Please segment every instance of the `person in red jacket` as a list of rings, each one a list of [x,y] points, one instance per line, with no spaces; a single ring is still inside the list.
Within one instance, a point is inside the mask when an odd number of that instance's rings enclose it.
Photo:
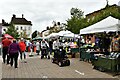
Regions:
[[[21,61],[23,58],[22,57],[24,54],[24,61],[26,64],[26,59],[25,61],[26,57],[25,49],[26,51],[26,45],[23,39],[23,37],[19,43],[20,48],[21,52],[20,55]]]
[[[10,56],[6,54],[8,54],[8,50],[9,46],[12,42],[7,38],[6,38],[2,40],[2,44],[3,50],[2,48],[3,56],[2,54],[3,58],[3,63],[5,63],[6,59],[6,55],[7,57],[7,64],[9,64],[10,57],[8,57]]]

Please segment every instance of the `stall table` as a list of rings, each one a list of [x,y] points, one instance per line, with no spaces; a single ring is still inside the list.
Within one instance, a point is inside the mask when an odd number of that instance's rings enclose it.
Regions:
[[[113,75],[117,75],[115,74],[119,72],[120,72],[120,58],[109,58],[98,56],[98,59],[92,61],[92,65],[93,65],[95,69],[97,69],[101,71],[110,71],[114,73],[116,73]]]
[[[72,56],[72,58],[75,58],[75,54],[78,52],[79,52],[79,48],[71,48]]]

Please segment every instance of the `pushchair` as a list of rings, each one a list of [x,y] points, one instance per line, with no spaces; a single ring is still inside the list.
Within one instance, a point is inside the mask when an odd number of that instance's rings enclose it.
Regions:
[[[43,59],[45,57],[49,59],[50,59],[50,57],[49,52],[47,47],[43,47],[41,50],[42,50],[41,53],[41,59]]]

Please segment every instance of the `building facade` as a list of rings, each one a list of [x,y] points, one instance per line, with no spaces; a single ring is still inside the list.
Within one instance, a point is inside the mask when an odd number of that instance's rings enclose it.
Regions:
[[[5,31],[7,31],[7,29],[9,26],[9,24],[4,21],[6,20],[2,19],[2,26],[1,30],[2,34],[5,34]]]
[[[17,18],[16,15],[13,15],[12,19],[11,17],[11,22],[9,23],[12,23],[15,27],[15,28],[20,36],[21,39],[22,37],[25,38],[30,38],[31,37],[32,29],[32,25],[31,21],[29,21],[25,19],[23,13],[21,18]]]

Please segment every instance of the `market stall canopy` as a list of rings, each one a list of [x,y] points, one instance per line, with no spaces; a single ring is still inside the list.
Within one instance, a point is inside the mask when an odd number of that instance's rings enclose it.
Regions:
[[[117,19],[110,16],[106,18],[101,21],[94,24],[86,28],[80,30],[80,34],[88,34],[93,33],[106,32],[111,32],[109,31],[113,32],[116,31],[120,31],[120,23],[119,22],[120,20]]]
[[[42,37],[37,37],[32,39],[33,41],[38,40],[42,40],[44,38]]]
[[[51,33],[51,34],[45,37],[46,38],[48,38],[59,37],[59,34],[57,33]]]
[[[61,31],[57,34],[60,36],[68,35],[69,34],[73,34],[73,33],[67,30],[65,31]]]
[[[64,37],[69,37],[74,38],[74,37],[78,38],[80,36],[77,34],[72,33],[70,34],[65,34]]]
[[[11,35],[7,34],[4,34],[3,38],[4,37],[5,38],[14,39]]]

